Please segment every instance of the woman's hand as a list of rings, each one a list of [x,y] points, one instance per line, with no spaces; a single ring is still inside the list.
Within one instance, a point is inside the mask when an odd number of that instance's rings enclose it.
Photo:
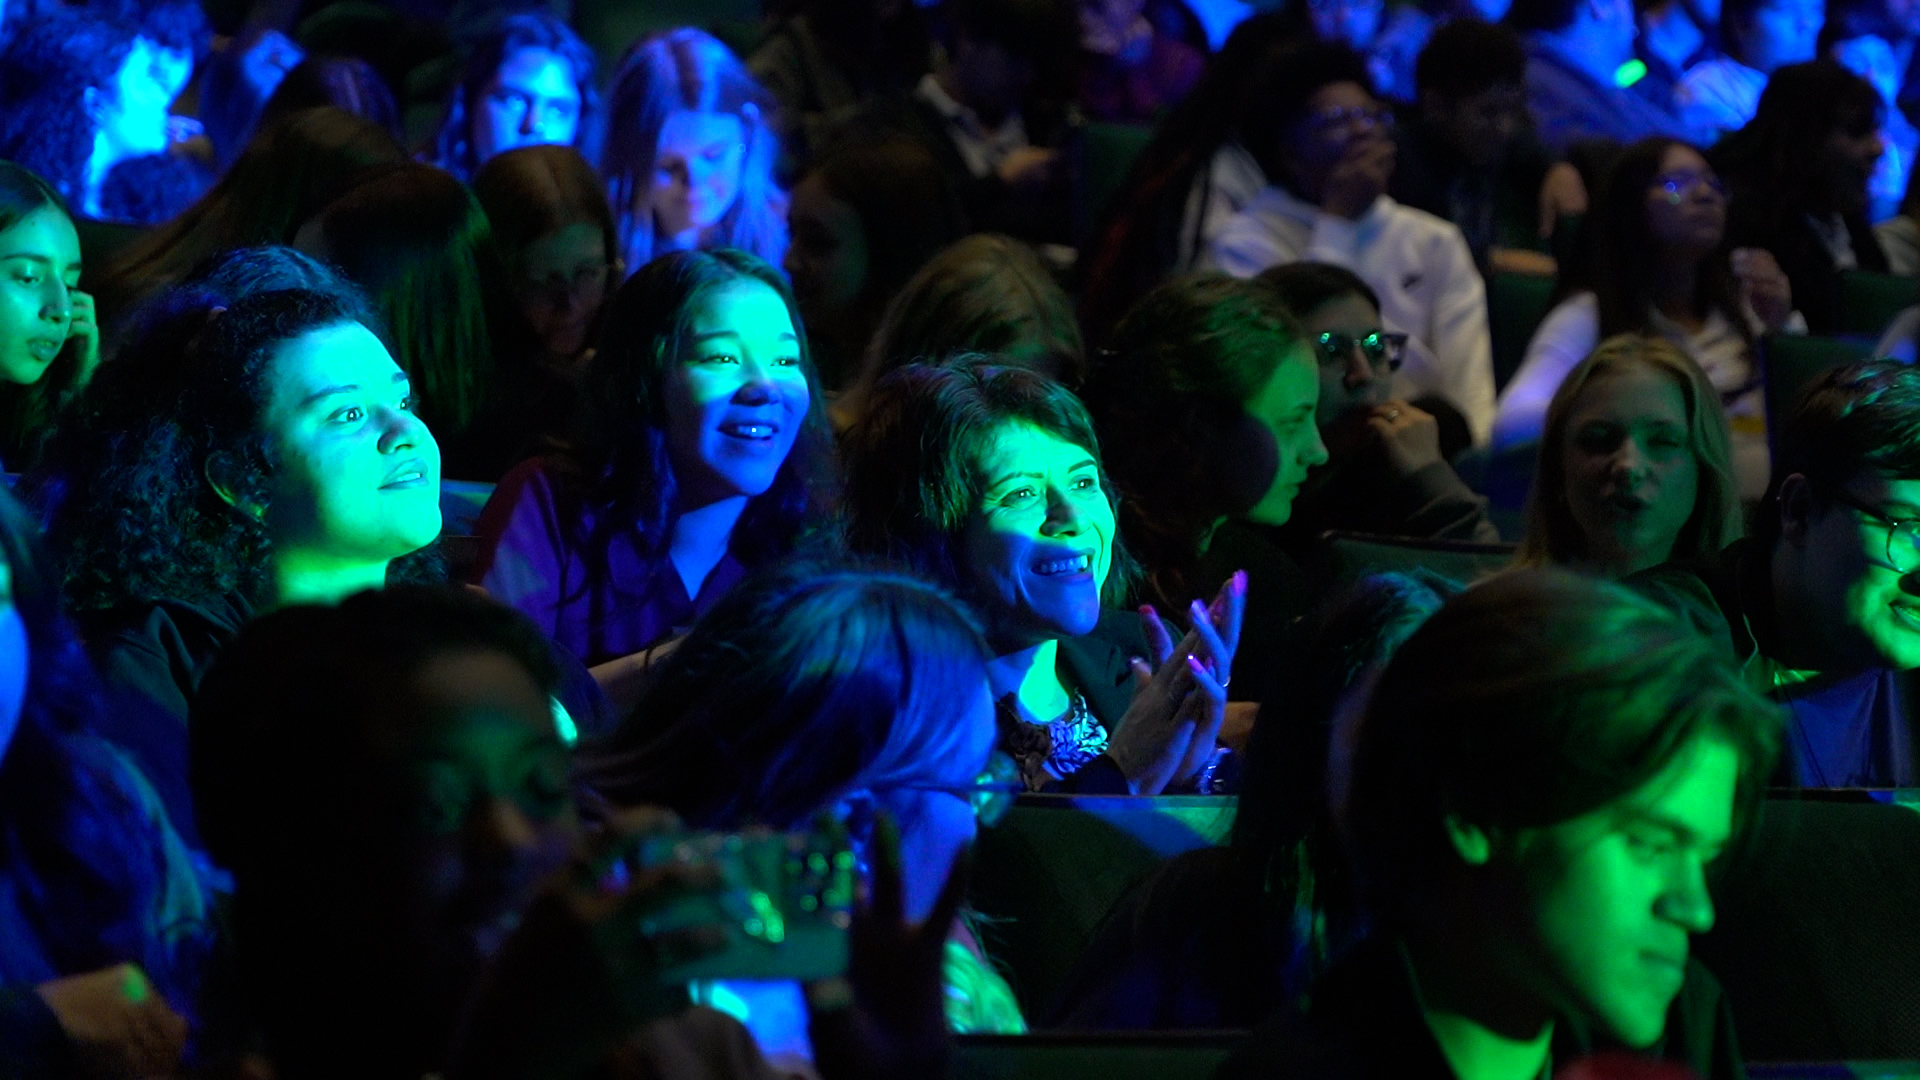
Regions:
[[[1157,613],[1150,606],[1142,610],[1144,629],[1155,660],[1152,666],[1137,657],[1132,662],[1137,687],[1131,705],[1114,732],[1108,749],[1135,794],[1157,795],[1173,784],[1189,780],[1212,754],[1225,713],[1226,693],[1243,620],[1247,582],[1244,571],[1235,573],[1207,608],[1195,600],[1189,611],[1193,628],[1176,645]]]
[[[55,980],[37,986],[35,990],[53,1013],[89,1075],[117,1077],[172,1076],[179,1068],[188,1036],[188,1025],[156,992],[142,969],[130,963]]]
[[[1752,310],[1769,333],[1776,333],[1784,329],[1793,311],[1790,282],[1772,255],[1761,248],[1739,248],[1730,253],[1731,269],[1738,286],[1740,300]]]
[[[1589,203],[1588,192],[1581,176],[1576,168],[1564,161],[1551,166],[1546,172],[1538,195],[1539,211],[1538,236],[1544,240],[1552,236],[1562,218],[1586,214]]]
[[[824,1080],[887,1080],[898,1077],[943,1077],[951,1047],[945,1015],[944,966],[946,943],[967,890],[971,862],[966,848],[956,854],[941,892],[926,920],[916,925],[907,918],[904,899],[904,872],[897,826],[883,813],[877,822],[869,901],[856,909],[849,935],[849,965],[846,977],[807,984],[805,988],[816,1066]]]
[[[88,384],[99,362],[100,350],[100,339],[95,301],[89,293],[75,289],[69,291],[71,317],[66,344],[74,350],[77,363],[75,380],[69,390],[76,393]]]
[[[645,837],[677,831],[680,822],[670,811],[648,808],[619,815],[601,838],[550,880],[502,946],[483,978],[466,1015],[450,1075],[459,1080],[575,1077],[594,1065],[639,1023],[674,1011],[683,1003],[662,978],[670,969],[721,949],[728,941],[726,928],[715,923],[657,932],[648,925],[648,917],[687,897],[718,893],[723,883],[712,865],[668,865],[626,873],[623,856]]]

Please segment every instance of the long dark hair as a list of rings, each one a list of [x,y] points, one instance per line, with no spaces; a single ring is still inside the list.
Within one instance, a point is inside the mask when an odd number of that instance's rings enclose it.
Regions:
[[[1821,59],[1782,67],[1770,77],[1753,119],[1716,145],[1709,159],[1732,186],[1734,203],[1758,207],[1761,212],[1744,215],[1779,226],[1817,208],[1857,217],[1864,214],[1865,178],[1860,178],[1859,190],[1839,190],[1823,145],[1834,131],[1865,132],[1877,124],[1883,103],[1871,84],[1832,59]]]
[[[990,730],[965,731],[953,718],[984,681],[988,649],[976,624],[951,596],[915,577],[801,562],[745,582],[720,601],[657,670],[648,691],[616,733],[583,755],[582,771],[590,787],[617,807],[645,804],[668,806],[694,827],[732,829],[756,824],[782,828],[800,827],[852,789],[877,787],[969,752],[984,760],[993,740]]]
[[[265,522],[222,499],[205,476],[207,462],[218,453],[235,464],[234,501],[269,506],[277,455],[260,422],[270,396],[269,368],[278,344],[316,329],[348,323],[379,325],[354,294],[293,289],[251,295],[224,305],[212,295],[186,289],[148,324],[146,335],[97,377],[72,410],[71,429],[58,434],[42,473],[22,480],[28,491],[53,490],[65,476],[83,478],[83,484],[60,499],[50,516],[48,535],[70,609],[80,613],[169,600],[206,603],[233,592],[258,605],[271,589],[272,537]],[[438,556],[432,546],[393,563],[388,580],[433,576]]]
[[[609,303],[602,335],[587,374],[583,408],[570,449],[560,457],[556,495],[562,521],[571,522],[573,547],[582,553],[591,579],[606,580],[608,551],[614,535],[631,535],[644,558],[665,558],[675,520],[678,483],[667,448],[666,375],[678,360],[695,304],[710,291],[741,280],[758,281],[773,290],[784,303],[800,340],[799,353],[812,401],[803,426],[768,491],[749,500],[734,529],[728,550],[751,565],[772,561],[794,550],[804,539],[830,534],[837,498],[833,445],[821,405],[818,376],[808,352],[800,311],[778,270],[743,250],[717,249],[674,253],[654,260],[627,281]]]
[[[95,292],[103,318],[110,321],[182,280],[203,261],[232,248],[291,243],[298,227],[362,178],[369,167],[395,165],[409,160],[403,148],[378,124],[332,107],[302,111],[258,132],[220,182],[177,218],[130,244],[104,267]]]
[[[1130,169],[1123,188],[1101,219],[1084,250],[1081,325],[1097,345],[1107,341],[1114,326],[1133,303],[1175,269],[1191,264],[1200,252],[1180,248],[1192,194],[1207,178],[1215,152],[1236,136],[1241,99],[1261,59],[1277,44],[1298,34],[1297,20],[1283,12],[1262,12],[1237,26],[1198,84],[1158,127],[1151,141]]]
[[[1180,612],[1195,590],[1203,539],[1220,519],[1238,510],[1217,469],[1222,440],[1281,363],[1304,345],[1304,334],[1273,290],[1260,283],[1207,272],[1168,281],[1145,296],[1115,330],[1113,347],[1087,389],[1087,400],[1108,446],[1108,464],[1121,495],[1119,527],[1145,568],[1145,599],[1165,610]]]
[[[1592,248],[1591,262],[1585,274],[1568,275],[1557,291],[1562,298],[1583,287],[1594,292],[1599,312],[1599,337],[1603,339],[1625,333],[1654,334],[1651,316],[1654,300],[1648,268],[1662,259],[1648,219],[1646,200],[1668,152],[1677,147],[1703,151],[1675,138],[1656,136],[1637,141],[1620,152],[1605,175],[1584,228]],[[1717,309],[1751,346],[1753,334],[1739,302],[1724,237],[1721,245],[1700,263],[1695,296],[1700,315]]]
[[[421,414],[443,446],[452,449],[480,412],[498,380],[498,356],[519,354],[502,348],[496,338],[516,327],[505,276],[486,214],[466,187],[443,170],[423,165],[400,166],[360,184],[325,209],[317,224],[328,258],[369,294],[391,337],[397,364],[410,375],[422,399]]]
[[[508,15],[481,35],[470,46],[460,81],[449,96],[446,117],[435,140],[434,162],[463,179],[471,179],[480,165],[472,144],[472,121],[483,103],[482,98],[506,59],[521,49],[537,48],[559,55],[572,69],[573,81],[582,101],[573,147],[591,162],[599,159],[600,105],[592,50],[565,22],[544,10],[527,10]]]
[[[172,997],[191,977],[191,957],[176,946],[200,926],[159,924],[170,843],[165,820],[131,782],[133,767],[90,734],[103,695],[84,650],[61,612],[60,593],[36,547],[34,521],[11,495],[0,490],[0,552],[11,575],[12,603],[24,624],[28,656],[26,693],[12,741],[0,743],[0,883],[28,925],[9,928],[0,961],[32,962],[18,950],[35,948],[54,971],[0,970],[0,977],[33,979],[92,971],[122,962],[138,963]]]
[[[16,470],[31,464],[58,408],[72,388],[79,375],[79,359],[74,349],[66,348],[38,381],[30,386],[0,385],[0,459]],[[0,161],[0,234],[8,231],[29,215],[50,206],[72,219],[67,203],[47,181],[30,170],[12,162]]]

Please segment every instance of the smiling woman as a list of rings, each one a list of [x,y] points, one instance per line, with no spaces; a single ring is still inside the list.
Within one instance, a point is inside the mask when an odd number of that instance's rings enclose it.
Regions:
[[[586,373],[586,411],[565,453],[528,462],[506,475],[479,518],[483,552],[475,578],[492,595],[529,615],[541,629],[587,662],[615,705],[631,705],[657,647],[678,636],[754,567],[779,559],[800,544],[803,534],[827,524],[832,488],[832,449],[795,303],[775,268],[744,252],[723,250],[671,254],[649,264],[625,284],[608,306],[602,338]]]
[[[1196,600],[1188,613],[1196,628],[1176,645],[1156,614],[1144,617],[1144,638],[1134,618],[1102,610],[1125,594],[1127,556],[1117,543],[1114,493],[1101,467],[1100,448],[1085,408],[1068,390],[1043,376],[981,354],[962,354],[941,365],[909,364],[879,380],[862,421],[847,432],[849,546],[897,562],[953,588],[977,610],[996,656],[989,666],[1004,747],[1018,760],[1028,787],[1105,794],[1157,794],[1170,788],[1209,791],[1221,759],[1216,748],[1245,596],[1245,578],[1231,578],[1209,609]]]

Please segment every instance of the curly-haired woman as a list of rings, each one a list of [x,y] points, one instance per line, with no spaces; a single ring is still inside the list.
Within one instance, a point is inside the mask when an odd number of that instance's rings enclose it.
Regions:
[[[214,657],[254,612],[291,602],[326,603],[438,565],[434,554],[406,558],[431,546],[440,529],[438,445],[415,414],[410,384],[372,329],[372,319],[357,294],[343,287],[324,291],[289,289],[244,296],[221,308],[206,293],[182,292],[90,388],[27,488],[50,510],[48,528],[68,606],[76,613],[109,682],[135,693],[134,703],[183,724],[195,687]],[[149,763],[160,779],[179,779],[185,762],[184,727],[159,723]]]

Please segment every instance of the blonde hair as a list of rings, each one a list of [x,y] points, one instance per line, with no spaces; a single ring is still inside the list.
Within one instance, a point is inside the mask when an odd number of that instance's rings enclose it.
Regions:
[[[1698,482],[1694,509],[1675,541],[1670,559],[1710,557],[1742,533],[1737,490],[1732,473],[1729,425],[1718,392],[1699,365],[1673,343],[1661,337],[1624,333],[1604,340],[1565,377],[1549,404],[1527,514],[1527,527],[1517,555],[1518,566],[1576,563],[1586,556],[1586,539],[1567,504],[1564,467],[1569,418],[1576,401],[1598,375],[1637,363],[1672,376],[1678,384],[1687,411],[1688,444],[1697,464]]]

